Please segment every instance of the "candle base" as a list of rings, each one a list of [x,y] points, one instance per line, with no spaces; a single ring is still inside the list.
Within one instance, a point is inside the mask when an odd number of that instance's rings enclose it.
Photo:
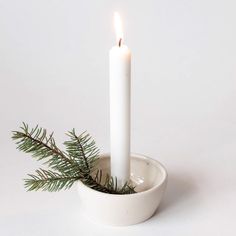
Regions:
[[[98,223],[116,226],[122,226],[136,224],[144,221],[151,217],[158,207],[163,196],[167,182],[167,173],[164,167],[157,161],[142,155],[132,154],[131,157],[131,180],[136,187],[135,189],[138,193],[121,195],[103,193],[92,189],[83,184],[81,181],[78,181],[78,192],[82,208],[86,216],[90,219]],[[102,169],[104,173],[110,173],[110,156],[107,154],[102,155],[98,164],[98,168]]]

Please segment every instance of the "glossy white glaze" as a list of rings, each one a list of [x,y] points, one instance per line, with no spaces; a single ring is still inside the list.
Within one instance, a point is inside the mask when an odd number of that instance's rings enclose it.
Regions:
[[[146,220],[153,215],[159,205],[166,187],[167,181],[167,173],[164,167],[157,161],[142,155],[132,154],[131,159],[131,179],[135,184],[137,193],[133,194],[122,195],[108,194],[96,191],[88,187],[79,181],[78,186],[78,193],[84,212],[87,216],[89,218],[96,222],[111,225],[122,226],[136,224]],[[99,167],[105,172],[109,173],[110,165],[110,158],[108,154],[103,154],[99,163]]]

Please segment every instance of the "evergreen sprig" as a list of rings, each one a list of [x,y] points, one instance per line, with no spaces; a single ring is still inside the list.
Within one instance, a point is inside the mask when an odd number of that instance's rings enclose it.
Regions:
[[[30,191],[34,190],[57,191],[70,188],[78,179],[91,188],[102,192],[116,194],[128,194],[135,193],[135,187],[128,183],[127,183],[121,188],[117,188],[117,179],[112,177],[107,174],[104,177],[102,170],[96,168],[96,165],[99,159],[99,151],[95,144],[95,142],[89,134],[85,132],[78,136],[74,129],[67,133],[69,140],[64,143],[67,151],[61,151],[56,144],[52,133],[48,135],[46,129],[43,129],[37,126],[31,129],[24,122],[22,127],[20,127],[20,131],[13,131],[12,139],[16,141],[17,149],[26,153],[29,153],[38,160],[44,160],[44,164],[48,164],[49,170],[40,169],[36,170],[35,174],[29,174],[29,178],[25,180],[25,187]]]

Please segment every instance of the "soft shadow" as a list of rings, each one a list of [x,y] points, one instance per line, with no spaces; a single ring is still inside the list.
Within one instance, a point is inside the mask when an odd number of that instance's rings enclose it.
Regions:
[[[160,205],[154,215],[159,214],[174,207],[175,207],[180,204],[184,201],[186,201],[192,197],[196,192],[197,190],[196,186],[195,181],[191,176],[186,175],[186,173],[169,173],[168,180],[167,188]]]

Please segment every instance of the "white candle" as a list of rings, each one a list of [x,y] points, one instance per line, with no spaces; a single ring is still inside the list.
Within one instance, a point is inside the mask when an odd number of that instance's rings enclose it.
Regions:
[[[111,48],[109,56],[110,56],[110,141],[111,163],[111,176],[116,177],[118,186],[121,187],[124,183],[128,181],[130,177],[130,94],[131,72],[131,53],[127,46],[123,45],[123,34],[121,22],[119,15],[115,12],[115,18],[114,16],[117,41],[117,45]]]

